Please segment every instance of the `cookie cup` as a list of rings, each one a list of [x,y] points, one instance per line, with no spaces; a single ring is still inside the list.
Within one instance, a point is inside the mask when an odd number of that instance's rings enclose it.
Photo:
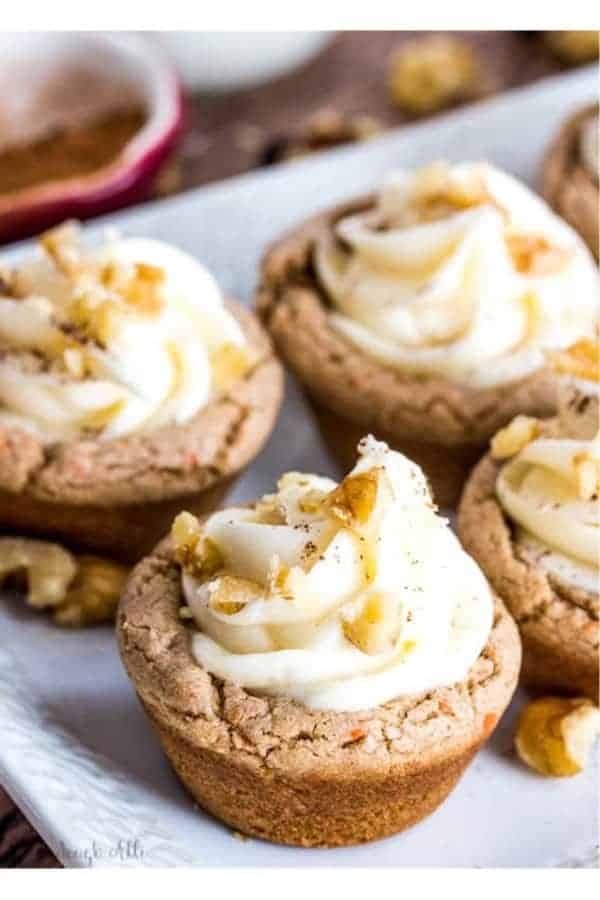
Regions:
[[[0,431],[0,532],[47,536],[77,547],[102,553],[133,563],[151,550],[170,527],[173,517],[184,506],[196,514],[205,514],[217,508],[241,470],[256,456],[271,432],[282,401],[283,372],[273,353],[270,340],[252,313],[231,302],[227,307],[239,322],[256,355],[256,363],[229,391],[208,404],[189,422],[115,440],[87,439],[47,447],[25,432]]]
[[[517,623],[523,646],[522,680],[533,689],[588,696],[597,704],[599,685],[599,596],[558,582],[523,551],[519,551],[513,539],[513,529],[496,496],[495,487],[501,465],[488,454],[478,463],[465,486],[458,512],[458,530],[464,549],[473,556]]]
[[[583,108],[567,119],[552,142],[544,159],[542,171],[542,191],[546,200],[581,236],[598,260],[600,254],[599,206],[600,198],[599,185],[582,162],[579,149],[581,128],[588,118],[598,112],[598,103]]]
[[[358,437],[369,432],[411,458],[425,471],[439,506],[455,506],[470,468],[484,452],[491,435],[520,412],[542,417],[552,414],[556,406],[556,376],[545,368],[519,381],[480,390],[439,377],[419,376],[383,365],[346,340],[331,324],[329,302],[313,270],[312,253],[318,238],[330,233],[339,219],[371,209],[375,197],[368,197],[343,205],[315,217],[272,246],[265,255],[256,301],[258,312],[272,336],[279,353],[301,383],[312,406],[326,444],[344,471],[354,457]]]
[[[117,626],[121,657],[138,695],[181,782],[201,807],[237,831],[279,843],[303,846],[346,846],[385,837],[411,826],[435,810],[454,787],[473,756],[493,730],[515,690],[520,662],[520,644],[515,625],[498,599],[489,641],[463,682],[416,696],[401,698],[370,710],[348,713],[312,710],[290,699],[256,696],[236,684],[219,681],[195,661],[191,648],[191,632],[181,617],[181,574],[166,540],[134,569],[120,603]]]

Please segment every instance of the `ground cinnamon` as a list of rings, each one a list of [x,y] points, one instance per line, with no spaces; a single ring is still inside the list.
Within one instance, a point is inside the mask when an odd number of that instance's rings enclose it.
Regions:
[[[0,152],[0,194],[10,193],[46,183],[90,174],[106,166],[116,159],[128,143],[141,128],[146,120],[146,113],[142,105],[126,109],[113,111],[74,127],[58,130],[47,136],[29,143],[12,146]]]

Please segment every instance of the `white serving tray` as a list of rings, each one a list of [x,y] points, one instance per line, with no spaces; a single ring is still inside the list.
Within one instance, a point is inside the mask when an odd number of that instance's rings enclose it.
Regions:
[[[235,838],[229,830],[197,809],[176,781],[122,669],[111,628],[68,633],[54,627],[42,616],[25,609],[21,599],[5,595],[0,604],[0,781],[65,865],[324,866],[595,866],[598,847],[598,765],[576,778],[557,780],[539,778],[515,760],[511,748],[516,713],[524,698],[519,695],[486,748],[479,754],[450,798],[433,816],[402,835],[357,848],[308,851]],[[270,238],[317,209],[374,186],[380,176],[394,166],[411,166],[444,157],[454,159],[487,158],[535,184],[546,143],[565,115],[597,95],[597,71],[590,69],[541,82],[537,85],[419,125],[404,127],[373,141],[223,182],[110,219],[127,233],[163,238],[194,254],[214,271],[225,290],[248,302],[252,295],[259,257]],[[270,489],[281,470],[296,469],[334,474],[297,391],[290,382],[284,411],[268,447],[235,488],[231,498],[244,501]]]

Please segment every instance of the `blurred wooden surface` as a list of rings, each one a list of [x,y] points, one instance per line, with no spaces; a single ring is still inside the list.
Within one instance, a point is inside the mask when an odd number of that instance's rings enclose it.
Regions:
[[[187,129],[175,158],[166,170],[158,192],[168,194],[251,170],[262,164],[275,144],[292,139],[304,131],[312,116],[324,109],[353,114],[374,116],[386,127],[398,126],[412,120],[390,101],[387,85],[387,75],[390,53],[405,40],[418,37],[420,33],[378,32],[346,32],[338,35],[313,61],[277,81],[255,89],[212,97],[194,96],[189,100]],[[538,35],[525,32],[472,32],[461,36],[475,48],[481,61],[484,93],[494,93],[531,82],[539,78],[561,71],[561,66],[546,49]]]
[[[404,40],[416,37],[418,33],[382,32],[349,32],[340,34],[310,63],[281,79],[256,89],[219,96],[189,98],[187,129],[174,159],[167,165],[157,186],[157,195],[163,196],[254,169],[273,156],[281,146],[302,136],[311,117],[325,109],[343,113],[374,116],[386,127],[394,127],[412,120],[390,102],[386,81],[390,53]],[[561,67],[545,48],[536,34],[511,32],[471,32],[463,36],[477,49],[482,64],[486,93],[497,93],[560,71]],[[59,865],[51,853],[0,787],[0,867],[55,867]]]

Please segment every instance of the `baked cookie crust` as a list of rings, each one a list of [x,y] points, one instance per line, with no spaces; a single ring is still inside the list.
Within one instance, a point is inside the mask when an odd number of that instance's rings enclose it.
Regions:
[[[490,436],[520,412],[545,418],[556,408],[556,377],[545,368],[518,382],[486,389],[476,389],[440,378],[416,376],[385,367],[342,337],[329,322],[329,305],[312,266],[312,250],[320,237],[331,232],[339,219],[371,208],[375,198],[370,195],[315,216],[271,247],[263,259],[256,302],[258,313],[271,333],[280,354],[302,383],[321,417],[333,414],[333,428],[323,430],[325,439],[343,466],[356,445],[354,425],[361,435],[369,431],[411,457],[424,468],[440,505],[454,505],[470,467],[482,454]]]
[[[598,103],[584,107],[566,120],[551,144],[544,160],[542,172],[542,188],[545,199],[583,238],[596,258],[600,258],[600,236],[599,215],[600,193],[598,183],[586,168],[581,159],[580,150],[580,137],[581,127],[588,118],[598,112]]]
[[[253,314],[231,301],[227,307],[240,323],[248,340],[257,353],[256,365],[225,394],[207,405],[189,422],[115,440],[86,439],[46,447],[28,433],[0,431],[0,530],[45,535],[135,561],[151,549],[170,527],[173,516],[183,505],[204,514],[218,506],[235,476],[255,457],[269,436],[281,405],[283,393],[283,373],[269,339]]]
[[[311,710],[290,699],[257,696],[232,683],[222,683],[201,667],[191,655],[190,631],[179,615],[181,603],[180,570],[171,557],[170,540],[166,540],[134,569],[121,601],[117,626],[121,657],[174,769],[188,791],[204,809],[238,831],[280,843],[307,846],[341,846],[373,840],[401,831],[430,814],[452,790],[471,758],[493,730],[514,692],[520,664],[520,643],[514,623],[498,600],[490,640],[464,682],[417,696],[402,698],[370,710],[352,713]]]
[[[479,462],[465,486],[458,513],[458,529],[464,547],[477,561],[495,590],[500,596],[518,625],[523,645],[522,677],[525,682],[535,688],[587,696],[598,703],[599,632],[600,595],[569,587],[558,582],[531,559],[519,552],[512,538],[512,529],[495,494],[496,480],[501,464],[488,455]]]

